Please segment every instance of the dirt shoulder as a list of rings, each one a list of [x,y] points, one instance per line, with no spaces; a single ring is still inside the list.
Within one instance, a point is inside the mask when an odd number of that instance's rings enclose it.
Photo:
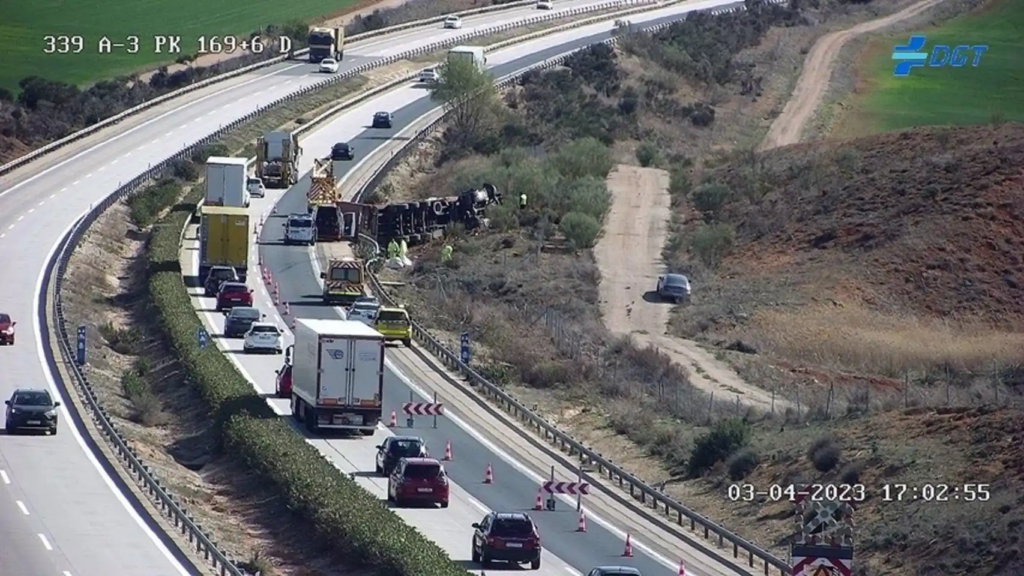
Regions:
[[[605,325],[613,334],[628,335],[640,345],[658,349],[687,371],[689,382],[710,396],[731,400],[768,412],[787,407],[789,403],[743,380],[735,371],[692,340],[666,336],[671,304],[659,301],[656,290],[658,276],[666,272],[661,253],[667,239],[671,214],[671,198],[668,191],[669,173],[665,170],[624,165],[618,165],[609,175],[606,181],[612,200],[609,212],[605,219],[602,236],[593,251],[601,277],[599,288],[601,314]]]

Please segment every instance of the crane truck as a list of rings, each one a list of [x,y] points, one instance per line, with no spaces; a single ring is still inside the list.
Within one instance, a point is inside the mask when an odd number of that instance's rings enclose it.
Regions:
[[[260,179],[267,188],[286,188],[298,182],[298,161],[302,151],[298,144],[298,138],[290,132],[284,131],[270,131],[259,137],[256,143],[256,162],[255,169],[256,177]]]
[[[323,59],[332,58],[339,62],[343,59],[344,37],[344,29],[340,27],[332,28],[315,27],[310,29],[308,37],[309,53],[309,62],[314,63],[320,63]]]
[[[304,319],[296,320],[292,365],[291,410],[296,419],[305,423],[307,429],[315,434],[324,429],[357,431],[365,436],[372,436],[382,416],[382,404],[385,358],[384,337],[373,328],[359,321]]]

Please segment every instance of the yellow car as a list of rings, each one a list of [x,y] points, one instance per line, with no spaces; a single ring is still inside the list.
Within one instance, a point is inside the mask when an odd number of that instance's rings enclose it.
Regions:
[[[376,330],[384,336],[385,342],[392,341],[400,341],[407,347],[411,347],[412,329],[410,318],[407,311],[403,308],[399,307],[381,307],[375,325]]]

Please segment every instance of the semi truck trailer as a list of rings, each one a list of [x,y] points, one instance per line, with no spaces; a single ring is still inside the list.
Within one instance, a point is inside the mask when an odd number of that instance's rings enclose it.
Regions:
[[[247,276],[250,229],[248,212],[245,208],[203,205],[199,231],[200,247],[200,259],[199,274],[200,282],[204,282],[212,266],[231,266],[235,268],[241,280],[245,281]]]
[[[296,419],[305,423],[306,429],[315,434],[322,429],[358,432],[365,436],[373,435],[382,417],[382,406],[385,354],[384,337],[372,327],[358,321],[310,319],[297,319],[294,331],[295,342],[293,350],[291,408]]]

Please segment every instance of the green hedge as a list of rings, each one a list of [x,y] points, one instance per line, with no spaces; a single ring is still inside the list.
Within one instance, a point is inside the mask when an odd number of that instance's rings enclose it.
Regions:
[[[200,186],[155,225],[147,250],[149,297],[158,310],[163,329],[191,381],[209,405],[211,415],[219,424],[224,449],[276,486],[292,510],[310,522],[318,536],[357,565],[377,573],[392,576],[465,576],[467,571],[453,563],[442,549],[406,523],[384,504],[346,475],[341,473],[270,408],[228,359],[214,347],[199,349],[195,333],[203,326],[193,308],[182,277],[179,261],[179,234],[186,221],[190,218],[202,193]]]

